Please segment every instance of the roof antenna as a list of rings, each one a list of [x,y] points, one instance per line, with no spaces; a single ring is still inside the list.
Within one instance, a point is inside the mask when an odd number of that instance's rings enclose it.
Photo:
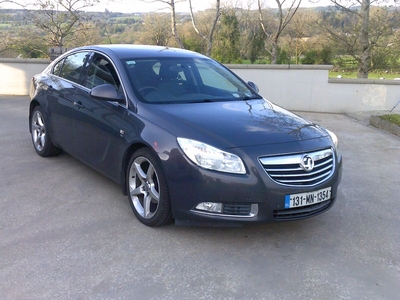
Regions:
[[[400,99],[397,103],[390,111],[391,113],[400,103]]]

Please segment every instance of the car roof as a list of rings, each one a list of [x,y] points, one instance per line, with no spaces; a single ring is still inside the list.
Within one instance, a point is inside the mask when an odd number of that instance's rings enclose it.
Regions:
[[[164,46],[141,45],[125,44],[108,44],[106,45],[98,45],[81,47],[73,50],[96,50],[110,55],[112,53],[117,56],[121,59],[136,58],[143,58],[176,57],[206,57],[196,52],[187,50]]]

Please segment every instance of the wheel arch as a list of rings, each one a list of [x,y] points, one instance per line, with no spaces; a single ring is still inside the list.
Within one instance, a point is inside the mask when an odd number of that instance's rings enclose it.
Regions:
[[[29,116],[28,121],[29,119],[29,125],[28,123],[30,134],[31,132],[31,128],[30,124],[32,120],[32,113],[37,106],[41,107],[41,108],[44,112],[44,117],[46,120],[46,124],[48,124],[47,129],[52,141],[56,141],[54,139],[54,135],[52,127],[50,124],[51,124],[51,119],[46,110],[47,106],[47,103],[44,102],[39,99],[33,98],[30,103],[29,110]],[[54,144],[56,145],[54,146],[59,147],[57,143]]]
[[[47,115],[43,108],[43,106],[37,101],[32,100],[30,104],[29,111],[29,123],[28,127],[34,144],[35,149],[38,155],[44,157],[55,156],[59,154],[63,150],[53,143],[51,131],[51,127],[49,124],[49,120]],[[40,139],[44,141],[41,142],[41,146],[36,145],[37,131],[35,134],[35,141],[33,137],[34,133],[32,129],[32,125],[34,121],[33,118],[36,112],[43,120],[43,124],[39,126],[42,129],[37,129],[41,132],[40,135],[41,135]]]
[[[35,99],[34,99],[30,102],[29,111],[29,121],[28,126],[30,134],[31,132],[31,128],[30,124],[32,119],[32,113],[34,109],[38,106],[40,106],[40,103]]]

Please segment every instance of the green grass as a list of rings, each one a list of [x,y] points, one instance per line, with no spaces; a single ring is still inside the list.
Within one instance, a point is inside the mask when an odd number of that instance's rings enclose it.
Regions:
[[[369,72],[368,79],[381,79],[392,80],[396,78],[400,78],[400,73],[387,73],[384,71],[376,71],[372,72]],[[355,71],[329,71],[329,78],[338,78],[339,75],[340,77],[341,78],[345,78],[356,79],[357,77],[357,72]],[[257,64],[269,64],[269,62],[265,60],[258,60],[254,63]],[[250,60],[242,60],[242,64],[251,64]]]
[[[258,59],[253,63],[256,64],[269,64],[269,62],[267,60],[263,59],[262,60]],[[251,64],[251,61],[249,60],[242,60],[242,64]]]
[[[400,126],[400,115],[398,114],[392,114],[388,115],[384,115],[379,117],[387,121],[397,125],[398,126]]]
[[[368,78],[369,79],[377,79],[384,78],[388,80],[392,80],[395,78],[400,78],[400,74],[395,74],[380,72],[370,72]],[[346,71],[340,72],[336,72],[330,71],[329,74],[329,78],[337,78],[340,74],[341,78],[357,78],[357,72],[344,72]]]

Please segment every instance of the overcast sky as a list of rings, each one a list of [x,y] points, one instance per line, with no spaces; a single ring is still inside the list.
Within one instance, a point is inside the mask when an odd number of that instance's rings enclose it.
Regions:
[[[169,6],[159,1],[155,1],[152,3],[145,3],[145,1],[135,0],[101,0],[100,4],[87,10],[94,11],[99,11],[101,12],[107,9],[112,12],[122,12],[127,13],[138,12],[161,11],[163,10],[168,11]],[[216,1],[214,0],[192,0],[192,4],[194,11],[201,11],[214,6]],[[221,0],[221,3],[227,3],[232,6],[247,8],[252,2],[255,9],[256,7],[257,0]],[[304,7],[329,5],[329,0],[303,0],[301,6]],[[176,0],[176,12],[188,12],[189,10],[187,1],[179,2]],[[270,7],[276,7],[275,0],[263,0]],[[8,4],[1,4],[0,8],[18,8],[15,6],[11,6]]]
[[[109,11],[118,12],[144,12],[160,10],[164,9],[168,10],[169,6],[159,1],[156,1],[152,3],[145,3],[145,1],[135,0],[101,0],[101,4],[91,9],[97,11],[103,11],[106,7]],[[251,4],[252,8],[256,8],[257,0],[221,0],[221,4],[225,3],[232,6],[247,8]],[[194,11],[201,11],[214,6],[216,1],[214,0],[192,0],[192,6]],[[301,7],[320,6],[329,5],[330,0],[303,0]],[[181,12],[188,12],[189,10],[188,1],[180,1],[176,0],[176,11]],[[275,0],[262,0],[270,7],[276,7],[276,4]],[[292,1],[285,1],[290,3]]]

